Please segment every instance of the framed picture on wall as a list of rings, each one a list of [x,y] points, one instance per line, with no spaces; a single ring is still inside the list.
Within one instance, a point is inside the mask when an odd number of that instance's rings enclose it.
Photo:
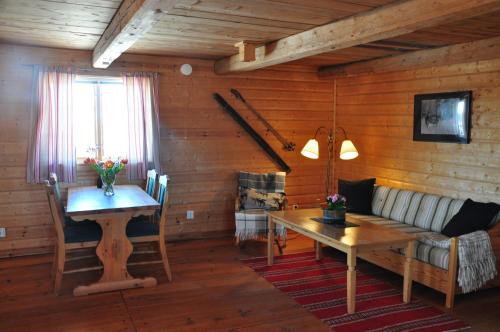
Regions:
[[[415,95],[414,100],[414,120],[413,141],[442,142],[468,144],[470,141],[470,124],[472,100],[472,91],[462,91],[460,92],[453,92]]]

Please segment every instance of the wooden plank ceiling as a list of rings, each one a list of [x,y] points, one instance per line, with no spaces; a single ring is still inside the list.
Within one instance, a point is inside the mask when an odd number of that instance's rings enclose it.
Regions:
[[[129,49],[127,53],[173,55],[212,59],[217,59],[237,53],[234,43],[244,40],[269,42],[365,11],[394,2],[394,0],[318,0],[314,1],[294,0],[181,0],[157,24]],[[120,4],[121,0],[0,0],[0,42],[35,45],[60,48],[93,49]],[[334,65],[370,59],[417,50],[471,41],[500,35],[500,12],[493,13],[423,30],[398,37],[298,60],[293,63],[314,66]]]

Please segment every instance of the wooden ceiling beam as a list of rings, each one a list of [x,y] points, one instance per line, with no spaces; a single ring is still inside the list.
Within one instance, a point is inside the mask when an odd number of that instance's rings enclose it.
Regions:
[[[239,60],[243,62],[246,62],[255,61],[256,57],[255,56],[255,51],[256,45],[260,44],[259,42],[249,41],[243,41],[236,43],[234,46],[238,48],[239,52]]]
[[[409,0],[388,5],[302,32],[259,47],[255,48],[256,60],[249,62],[241,61],[239,53],[216,61],[214,71],[219,74],[241,71],[249,71],[341,49],[399,36],[422,29],[483,14],[491,11],[500,9],[500,0],[449,0],[445,1],[425,0]]]
[[[172,0],[123,0],[120,6],[94,48],[92,63],[95,68],[106,68],[123,53],[128,49],[150,29],[164,15],[175,6],[178,1]]]
[[[321,67],[317,74],[322,78],[330,78],[351,76],[363,74],[391,72],[397,71],[410,70],[438,66],[449,65],[474,61],[488,60],[498,58],[500,51],[500,37],[496,37],[465,43],[425,50],[416,51],[394,56],[387,57],[344,65]]]

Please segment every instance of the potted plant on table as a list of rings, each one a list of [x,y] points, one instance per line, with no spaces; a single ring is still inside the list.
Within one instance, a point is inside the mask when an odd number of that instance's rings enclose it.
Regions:
[[[114,190],[113,186],[116,180],[116,176],[120,171],[124,169],[126,164],[128,163],[128,159],[121,159],[114,161],[110,159],[103,161],[99,161],[93,158],[87,158],[84,163],[90,166],[100,177],[103,185],[104,195],[107,196],[114,196]]]
[[[346,198],[338,194],[334,194],[336,195],[331,195],[326,197],[326,204],[323,210],[323,217],[326,221],[339,222],[345,222],[346,204]]]

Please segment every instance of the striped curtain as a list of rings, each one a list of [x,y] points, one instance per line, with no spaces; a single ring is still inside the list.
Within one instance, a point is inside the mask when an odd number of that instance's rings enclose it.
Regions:
[[[28,150],[27,183],[40,183],[48,179],[49,173],[54,172],[62,182],[76,182],[76,153],[74,145],[73,128],[73,89],[75,74],[68,68],[55,67],[35,66],[33,76],[32,110],[30,136]]]
[[[158,172],[161,172],[160,166],[159,149],[159,139],[160,135],[159,126],[159,77],[158,73],[127,73],[123,75],[125,89],[129,131],[128,143],[128,156],[127,175],[130,180],[137,179],[146,179],[148,169],[154,169]]]

